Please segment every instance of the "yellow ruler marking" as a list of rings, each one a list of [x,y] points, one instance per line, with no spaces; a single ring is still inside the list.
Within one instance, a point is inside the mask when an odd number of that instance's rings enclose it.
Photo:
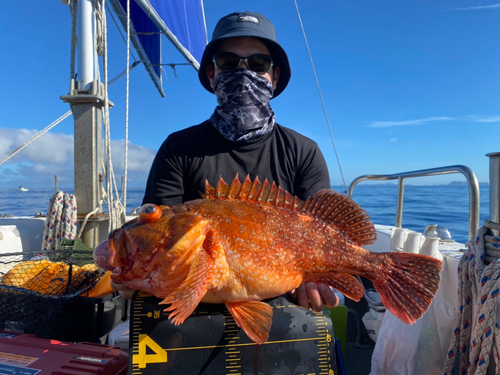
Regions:
[[[226,348],[231,347],[229,348],[248,346],[256,346],[256,343],[246,343],[238,344],[232,343],[229,345],[220,345],[202,346],[196,347],[174,348],[164,348],[164,350],[169,351],[177,351],[190,350],[205,349],[222,348]],[[279,343],[300,342],[309,341],[322,340],[318,337],[312,337],[314,338],[296,339],[287,340],[271,341],[265,342],[259,345],[266,345]],[[322,345],[318,344],[318,346],[326,346],[326,344]],[[238,351],[234,353],[239,353]]]

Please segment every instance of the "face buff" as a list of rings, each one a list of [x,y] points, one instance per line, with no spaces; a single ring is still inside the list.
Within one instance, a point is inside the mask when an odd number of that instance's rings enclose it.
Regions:
[[[214,94],[216,95],[218,104],[210,120],[220,134],[229,140],[234,141],[245,141],[261,137],[268,133],[273,129],[275,121],[275,116],[270,106],[269,100],[273,97],[273,91],[272,84],[264,77],[252,71],[245,69],[239,69],[234,71],[224,72],[217,75],[214,80]]]

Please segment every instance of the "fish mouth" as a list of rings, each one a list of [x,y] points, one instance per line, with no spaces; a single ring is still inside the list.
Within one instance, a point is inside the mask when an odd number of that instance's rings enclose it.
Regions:
[[[113,271],[115,267],[111,266],[109,262],[110,258],[109,240],[106,240],[102,242],[94,249],[93,256],[93,258],[96,264],[101,267],[108,271]]]

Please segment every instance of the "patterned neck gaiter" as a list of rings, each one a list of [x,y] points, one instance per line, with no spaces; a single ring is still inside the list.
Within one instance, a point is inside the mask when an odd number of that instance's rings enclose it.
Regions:
[[[214,80],[214,93],[217,98],[218,105],[210,119],[211,122],[223,137],[232,141],[245,141],[261,137],[272,131],[275,123],[275,116],[269,102],[273,95],[273,88],[271,83],[264,77],[252,71],[245,69],[240,69],[233,71],[219,73]]]

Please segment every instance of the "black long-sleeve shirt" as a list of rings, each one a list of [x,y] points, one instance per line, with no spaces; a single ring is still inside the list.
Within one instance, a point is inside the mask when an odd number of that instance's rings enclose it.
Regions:
[[[232,142],[221,136],[208,120],[201,124],[170,134],[160,148],[153,162],[148,179],[143,203],[172,206],[191,200],[200,198],[200,191],[205,191],[205,180],[215,187],[220,177],[230,184],[238,172],[241,183],[248,173],[253,181],[257,175],[262,183],[267,178],[270,183],[274,182],[290,193],[304,200],[315,195],[318,190],[330,187],[329,175],[325,160],[316,143],[310,139],[292,130],[276,124],[270,133],[261,138],[243,142]]]

